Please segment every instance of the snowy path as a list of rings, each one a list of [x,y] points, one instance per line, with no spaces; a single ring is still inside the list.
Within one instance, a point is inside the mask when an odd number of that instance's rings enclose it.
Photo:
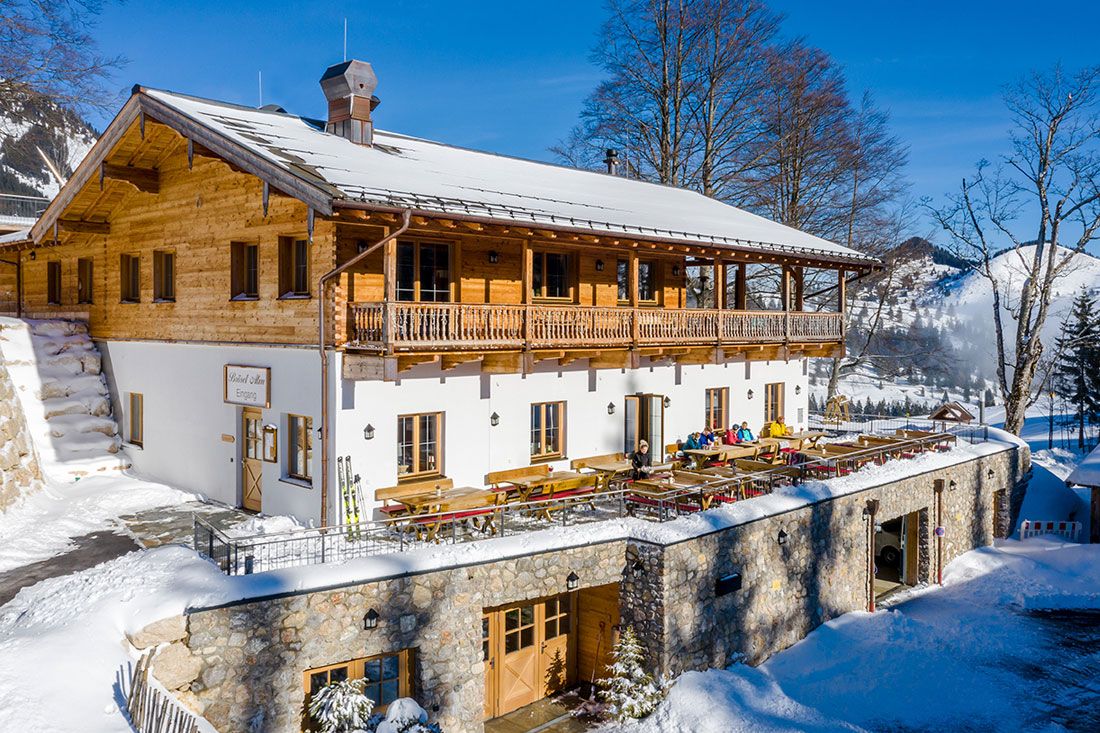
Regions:
[[[1024,543],[1012,541],[966,554],[948,566],[944,587],[914,592],[906,602],[875,614],[850,613],[829,623],[756,669],[741,665],[682,676],[663,705],[649,720],[617,729],[625,733],[713,733],[858,730],[881,731],[1100,731],[1100,680],[1094,672],[1100,665],[1100,547],[1035,540]],[[1043,613],[1042,609],[1062,609],[1063,613]]]

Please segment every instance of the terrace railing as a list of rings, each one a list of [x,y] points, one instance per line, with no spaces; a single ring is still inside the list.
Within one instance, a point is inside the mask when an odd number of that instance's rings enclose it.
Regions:
[[[196,515],[194,519],[194,548],[229,575],[243,575],[292,567],[331,563],[484,539],[487,535],[455,519],[452,511],[342,525],[251,536],[231,536]],[[760,471],[722,477],[638,503],[630,486],[621,485],[583,496],[509,503],[490,508],[495,538],[560,526],[571,526],[631,516],[659,523],[701,511],[701,497],[706,493],[726,491],[752,497],[762,496],[791,481],[791,468],[799,469],[795,484],[808,479],[838,476],[855,463],[883,462],[892,454],[928,446],[928,440],[913,439],[827,458],[803,460]],[[896,428],[922,429],[920,422],[901,418],[881,418],[878,425],[896,424]],[[981,443],[989,437],[980,430],[953,431],[961,440]],[[422,526],[438,521],[443,528],[429,540],[414,531],[418,523]]]
[[[49,203],[50,199],[44,197],[40,197],[11,194],[0,194],[0,221],[30,224],[34,222]]]
[[[618,347],[668,345],[718,345],[729,343],[839,342],[843,333],[843,315],[838,313],[599,307],[586,306],[395,302],[349,303],[348,308],[348,346],[379,351],[388,347],[396,351],[467,349],[508,349],[574,347]]]

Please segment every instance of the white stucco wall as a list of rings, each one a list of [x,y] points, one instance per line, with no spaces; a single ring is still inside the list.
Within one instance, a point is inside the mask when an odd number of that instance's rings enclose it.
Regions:
[[[368,503],[373,504],[373,489],[397,483],[397,416],[410,413],[443,411],[443,471],[459,485],[481,486],[486,472],[530,464],[529,427],[531,402],[566,401],[565,458],[552,465],[567,469],[569,459],[623,450],[626,394],[649,393],[670,397],[664,421],[666,444],[703,427],[705,389],[728,386],[730,421],[747,420],[755,432],[763,425],[764,385],[773,382],[785,383],[785,417],[792,426],[804,427],[808,395],[805,360],[678,366],[667,363],[647,364],[636,370],[588,369],[584,360],[562,368],[551,361],[538,364],[533,374],[483,375],[475,362],[443,373],[435,363],[414,367],[394,382],[340,380],[340,354],[329,361],[333,376],[332,420],[333,436],[330,521],[339,521],[339,497],[336,488],[335,456],[350,456]],[[271,406],[262,412],[264,422],[279,426],[279,461],[263,464],[263,513],[291,515],[304,522],[320,522],[319,359],[315,349],[182,344],[152,342],[100,341],[117,417],[126,439],[128,392],[144,394],[144,446],[126,446],[137,472],[234,506],[241,504],[241,407],[223,402],[223,369],[227,363],[271,368]],[[287,464],[286,435],[288,413],[312,417],[314,430],[313,488],[284,480]],[[375,427],[375,438],[365,441],[363,431],[368,422]],[[499,414],[499,426],[490,426],[490,414]],[[608,402],[615,404],[615,414],[607,415]],[[223,441],[222,434],[234,436],[234,443]]]
[[[442,411],[444,415],[443,471],[458,485],[482,486],[485,473],[530,464],[529,429],[532,402],[566,401],[566,459],[552,463],[555,468],[568,468],[569,459],[624,450],[624,396],[635,393],[665,394],[671,401],[664,418],[666,444],[704,427],[706,388],[729,386],[729,414],[731,421],[747,420],[755,432],[763,425],[765,383],[785,382],[784,418],[794,427],[805,426],[808,392],[803,360],[781,361],[682,366],[662,362],[632,370],[589,370],[583,361],[561,368],[553,362],[541,362],[532,374],[483,375],[476,364],[467,364],[444,373],[434,364],[409,369],[397,382],[364,381],[345,382],[337,399],[336,454],[351,456],[356,471],[362,476],[366,500],[373,501],[373,489],[397,483],[397,417],[401,414]],[[365,441],[362,431],[369,422],[375,429],[375,438]],[[489,416],[499,414],[499,425],[492,428]],[[615,415],[607,415],[607,403],[615,403]]]
[[[128,392],[141,392],[144,399],[144,439],[142,448],[125,445],[136,472],[181,488],[195,491],[235,507],[240,504],[241,478],[241,407],[223,402],[223,371],[226,364],[271,367],[271,407],[261,411],[264,423],[278,425],[278,463],[263,463],[263,513],[292,515],[305,522],[320,520],[318,490],[282,480],[286,472],[286,416],[291,413],[313,417],[315,432],[319,424],[319,357],[315,349],[181,344],[156,342],[98,341],[123,439],[128,440]],[[314,451],[312,472],[315,477],[320,473],[320,452]],[[234,436],[234,443],[223,442],[222,434]]]

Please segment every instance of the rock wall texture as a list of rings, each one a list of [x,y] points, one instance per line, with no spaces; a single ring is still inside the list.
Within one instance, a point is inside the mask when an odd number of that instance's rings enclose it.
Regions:
[[[725,665],[738,658],[756,663],[799,640],[821,623],[844,613],[869,607],[874,523],[915,513],[919,538],[915,566],[920,581],[934,582],[939,567],[965,551],[993,542],[995,527],[993,492],[1020,486],[1029,461],[1025,450],[1007,451],[671,544],[621,540],[342,587],[188,612],[186,635],[163,661],[165,672],[186,703],[224,731],[300,731],[305,669],[407,648],[414,649],[413,695],[449,733],[483,732],[485,684],[481,629],[482,609],[564,592],[568,573],[578,574],[581,588],[618,583],[621,623],[635,626],[654,671],[672,673]],[[715,582],[733,573],[741,573],[742,588],[718,596]],[[372,607],[381,614],[377,628],[364,630],[363,616]],[[874,522],[864,512],[870,499],[878,502]]]
[[[7,370],[0,356],[0,511],[4,511],[21,497],[36,489],[41,483],[41,472],[34,452],[18,397]]]

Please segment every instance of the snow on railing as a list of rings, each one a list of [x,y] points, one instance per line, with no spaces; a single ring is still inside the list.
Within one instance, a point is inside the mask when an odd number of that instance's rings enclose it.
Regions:
[[[1082,526],[1080,522],[1072,521],[1048,520],[1023,520],[1020,525],[1019,536],[1021,541],[1029,538],[1047,535],[1052,535],[1061,537],[1072,542],[1078,542]]]

